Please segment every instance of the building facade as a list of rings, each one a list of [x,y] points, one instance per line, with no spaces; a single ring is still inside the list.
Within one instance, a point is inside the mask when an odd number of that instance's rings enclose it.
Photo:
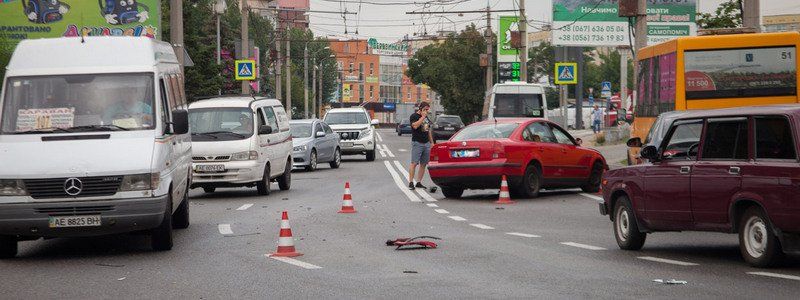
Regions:
[[[764,32],[772,32],[795,31],[800,31],[800,14],[784,14],[782,15],[764,16],[762,20],[762,24],[764,28]]]

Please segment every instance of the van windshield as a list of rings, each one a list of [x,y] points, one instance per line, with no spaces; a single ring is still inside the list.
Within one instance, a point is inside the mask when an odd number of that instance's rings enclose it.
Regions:
[[[148,73],[136,74],[108,74],[62,75],[27,77],[9,77],[7,82],[0,121],[0,134],[26,134],[30,133],[41,134],[71,132],[131,130],[147,130],[155,128],[153,75]]]
[[[497,93],[494,97],[495,108],[493,114],[494,117],[543,117],[543,107],[541,94],[503,94]]]
[[[193,141],[218,141],[239,140],[248,138],[253,135],[255,126],[254,127],[253,111],[248,108],[200,108],[189,110],[189,120],[192,138]]]

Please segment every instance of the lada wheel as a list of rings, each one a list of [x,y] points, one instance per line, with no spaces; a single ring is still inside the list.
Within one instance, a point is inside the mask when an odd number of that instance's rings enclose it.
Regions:
[[[770,223],[763,210],[758,207],[750,207],[743,215],[740,221],[739,236],[740,246],[740,250],[745,260],[751,265],[757,267],[768,267],[773,265],[779,261],[783,253],[778,239],[771,228]]]
[[[614,232],[619,248],[626,250],[638,250],[642,248],[646,239],[646,234],[639,231],[638,225],[635,214],[627,197],[623,196],[617,200],[614,210]]]

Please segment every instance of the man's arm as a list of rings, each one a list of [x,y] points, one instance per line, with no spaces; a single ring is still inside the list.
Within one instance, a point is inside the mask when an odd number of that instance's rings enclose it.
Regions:
[[[413,129],[417,129],[422,125],[425,120],[426,119],[422,116],[420,116],[418,120],[413,122],[412,123],[411,125]]]

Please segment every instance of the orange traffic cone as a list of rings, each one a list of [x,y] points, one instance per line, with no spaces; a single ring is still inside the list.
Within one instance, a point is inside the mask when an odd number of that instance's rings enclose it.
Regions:
[[[349,182],[346,182],[345,187],[345,191],[343,197],[343,201],[341,210],[337,213],[356,213],[356,211],[353,205]]]
[[[294,257],[303,255],[295,250],[293,237],[292,234],[288,219],[288,213],[284,210],[282,214],[282,219],[280,225],[280,232],[278,242],[277,251],[269,256],[286,257]]]
[[[494,202],[497,204],[511,204],[516,203],[510,199],[510,197],[508,185],[506,175],[502,175],[502,178],[500,190],[499,197],[498,201]]]

